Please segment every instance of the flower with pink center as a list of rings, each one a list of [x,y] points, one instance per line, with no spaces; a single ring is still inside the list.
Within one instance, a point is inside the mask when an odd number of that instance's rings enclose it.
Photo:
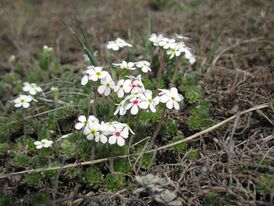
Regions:
[[[129,99],[129,102],[125,107],[126,110],[132,109],[130,111],[132,115],[136,115],[141,107],[140,105],[141,101],[140,99],[134,96],[133,97]]]
[[[108,142],[109,140],[109,144],[113,144],[117,143],[120,147],[121,146],[125,145],[125,139],[127,139],[129,134],[127,130],[123,129],[124,130],[117,130],[112,134],[114,135],[110,136]]]

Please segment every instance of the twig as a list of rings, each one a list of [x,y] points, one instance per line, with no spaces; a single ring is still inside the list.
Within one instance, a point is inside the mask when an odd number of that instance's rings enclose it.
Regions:
[[[82,162],[78,163],[74,163],[65,165],[63,167],[59,166],[44,168],[40,168],[27,170],[5,174],[1,175],[0,178],[1,179],[13,176],[26,174],[42,172],[57,170],[61,168],[64,169],[71,168],[75,167],[79,165],[83,166],[86,165],[92,165],[104,162],[109,161],[110,158],[102,158],[102,159],[87,161]],[[181,140],[163,146],[156,149],[152,149],[144,153],[152,153],[156,151],[156,150],[159,151],[167,149],[179,144],[193,140],[218,128],[222,126],[231,121],[237,117],[237,115],[234,115],[230,117],[206,129]],[[270,103],[266,103],[251,108],[244,111],[239,114],[241,115],[254,111],[265,108],[270,107]],[[114,159],[122,158],[126,158],[129,156],[127,155],[122,155],[120,156],[110,157]],[[131,155],[132,156],[138,156],[139,154],[140,153],[136,153]]]

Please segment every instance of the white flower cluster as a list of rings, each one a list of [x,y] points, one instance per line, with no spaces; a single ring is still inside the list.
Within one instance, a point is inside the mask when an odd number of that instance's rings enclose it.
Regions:
[[[196,61],[194,56],[191,52],[191,49],[187,47],[183,41],[181,41],[188,38],[178,35],[175,36],[180,40],[179,42],[172,38],[165,37],[162,35],[161,34],[159,35],[152,33],[149,39],[153,44],[155,46],[163,48],[166,52],[170,59],[180,56],[184,53],[184,57],[192,64]]]
[[[126,47],[132,47],[132,45],[128,43],[124,40],[120,38],[118,38],[114,41],[110,41],[108,42],[106,48],[107,46],[107,49],[115,51],[117,51],[121,48]]]
[[[152,91],[150,90],[146,90],[143,83],[140,74],[136,77],[132,76],[127,76],[127,79],[120,79],[116,85],[111,76],[108,72],[104,71],[102,67],[88,66],[87,70],[85,71],[81,81],[81,85],[86,85],[89,80],[96,81],[100,80],[100,85],[97,90],[99,94],[102,94],[106,96],[110,95],[112,90],[116,93],[119,98],[123,98],[127,93],[128,95],[118,104],[114,114],[124,115],[128,109],[132,115],[136,115],[140,109],[156,112],[156,107],[160,102],[165,103],[168,109],[174,109],[179,110],[179,104],[177,103],[183,100],[183,96],[179,94],[176,88],[172,88],[169,90],[164,89],[160,89],[159,96],[153,98]],[[121,64],[117,65],[124,69],[132,70],[136,69],[135,65],[139,64],[140,62],[135,63],[127,62],[123,61]],[[141,61],[142,65],[142,69],[145,65],[147,67],[147,71],[150,71],[149,64],[143,63],[147,61]]]
[[[34,101],[38,101],[33,98],[34,94],[35,95],[42,92],[42,88],[38,86],[34,83],[31,83],[25,82],[23,87],[23,91],[27,92],[28,94],[29,95],[20,94],[19,97],[14,100],[13,101],[15,105],[15,107],[20,108],[18,107],[28,108],[30,106],[30,102]]]
[[[47,148],[52,146],[53,142],[52,140],[43,139],[40,141],[35,141],[34,143],[36,147],[36,149],[38,149]]]
[[[148,61],[142,60],[143,61],[134,62],[130,62],[122,61],[122,63],[114,63],[113,66],[121,68],[123,71],[123,69],[128,70],[136,70],[138,68],[142,70],[142,72],[146,73],[152,70],[150,68],[150,63]]]
[[[127,139],[130,133],[135,134],[133,132],[127,124],[118,122],[116,121],[112,122],[108,122],[106,123],[102,121],[101,124],[99,121],[95,116],[91,115],[87,118],[83,115],[82,115],[77,118],[79,122],[75,124],[75,129],[80,130],[82,130],[88,140],[93,140],[93,139],[97,142],[113,144],[117,144],[122,147],[125,143],[125,139]]]

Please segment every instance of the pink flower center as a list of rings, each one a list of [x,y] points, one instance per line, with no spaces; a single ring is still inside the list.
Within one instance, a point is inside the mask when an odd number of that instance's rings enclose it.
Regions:
[[[121,133],[118,131],[116,133],[115,131],[115,136],[119,137]]]
[[[139,85],[136,84],[131,84],[132,89],[133,89]]]
[[[163,96],[165,94],[162,92],[158,94],[160,95],[158,96]]]
[[[139,101],[138,100],[134,100],[133,103],[134,105],[135,103],[135,105],[139,103]]]

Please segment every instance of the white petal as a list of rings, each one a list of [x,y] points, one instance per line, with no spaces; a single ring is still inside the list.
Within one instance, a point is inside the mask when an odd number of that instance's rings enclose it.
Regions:
[[[106,142],[107,144],[108,138],[105,136],[103,135],[102,134],[100,139],[101,143],[105,144]]]
[[[84,123],[85,121],[86,123],[86,116],[82,115],[78,117],[78,119],[79,121]]]
[[[16,105],[15,103],[15,107],[21,107],[23,105],[21,103],[17,103]]]
[[[179,110],[179,106],[178,102],[174,101],[174,106],[175,110]]]
[[[36,148],[37,149],[41,149],[43,147],[42,144],[41,145],[37,145]]]
[[[167,95],[163,94],[165,95],[160,96],[160,101],[163,103],[165,103],[169,101],[170,99]]]
[[[87,139],[89,140],[93,140],[94,139],[94,135],[90,134],[91,135],[87,135]]]
[[[120,146],[126,145],[125,144],[125,140],[121,137],[120,136],[117,140],[117,144]]]
[[[130,112],[131,112],[132,115],[136,115],[138,112],[138,106],[137,105],[133,105]]]
[[[111,91],[111,89],[110,88],[106,88],[104,94],[105,96],[109,96]]]
[[[25,102],[23,105],[24,108],[27,108],[31,105],[27,102]]]
[[[172,109],[173,107],[173,102],[174,101],[170,100],[166,103],[166,105],[168,109]]]
[[[104,85],[100,85],[102,86],[99,86],[97,90],[99,94],[103,94],[105,90],[105,86]]]
[[[88,76],[86,75],[85,74],[81,80],[81,85],[86,85],[88,82]]]
[[[147,109],[149,105],[147,101],[144,101],[140,103],[139,106],[139,107],[143,109]]]
[[[154,105],[152,104],[148,105],[150,106],[150,110],[154,113],[156,112],[156,109]]]
[[[76,124],[75,127],[76,130],[80,130],[84,127],[84,123],[80,122]]]
[[[109,139],[109,144],[115,144],[117,139],[117,137],[113,135],[114,136],[110,136]]]
[[[120,97],[120,98],[124,96],[124,92],[121,88],[118,92],[118,97]]]

